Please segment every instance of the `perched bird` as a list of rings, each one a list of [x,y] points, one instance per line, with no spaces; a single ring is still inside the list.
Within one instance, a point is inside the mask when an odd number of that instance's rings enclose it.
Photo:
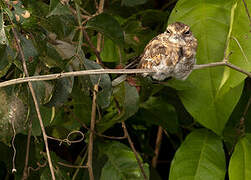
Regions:
[[[152,73],[144,73],[143,76],[149,75],[154,79],[160,81],[165,79],[169,77],[173,77],[177,79],[185,80],[191,72],[193,68],[193,66],[196,62],[196,58],[195,58],[197,46],[197,39],[193,35],[191,31],[189,26],[184,24],[180,22],[176,22],[169,25],[164,33],[160,34],[154,38],[149,42],[145,48],[143,54],[139,57],[141,58],[139,63],[138,68],[143,69],[148,69],[157,71]]]

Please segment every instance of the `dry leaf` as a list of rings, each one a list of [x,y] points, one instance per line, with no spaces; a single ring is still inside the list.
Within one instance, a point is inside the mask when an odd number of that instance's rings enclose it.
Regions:
[[[20,14],[25,18],[29,18],[30,16],[30,15],[29,11],[26,10],[24,14]]]

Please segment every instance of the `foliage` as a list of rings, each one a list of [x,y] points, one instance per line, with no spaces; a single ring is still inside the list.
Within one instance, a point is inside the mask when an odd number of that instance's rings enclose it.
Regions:
[[[251,178],[251,171],[249,165],[251,154],[250,148],[251,136],[251,112],[249,107],[251,100],[251,80],[243,74],[227,67],[220,67],[194,70],[186,81],[179,81],[174,79],[159,83],[139,76],[131,75],[124,81],[116,86],[112,86],[112,81],[119,76],[105,74],[70,77],[48,81],[32,82],[47,134],[55,138],[65,139],[59,144],[54,140],[49,140],[52,161],[57,179],[89,179],[88,168],[75,169],[61,164],[80,166],[86,165],[88,150],[92,112],[93,96],[97,93],[97,107],[93,155],[93,169],[95,179],[144,179],[134,153],[127,141],[106,139],[102,134],[112,136],[124,136],[121,122],[125,122],[134,144],[146,175],[151,179],[191,179],[242,180]],[[204,64],[226,60],[246,71],[251,72],[251,30],[250,21],[246,8],[251,13],[251,0],[225,0],[219,1],[207,0],[203,1],[191,0],[164,1],[144,0],[115,0],[105,1],[103,12],[97,10],[94,0],[19,0],[15,1],[0,0],[0,82],[23,77],[24,73],[19,50],[12,31],[14,27],[18,34],[30,76],[95,69],[123,67],[142,53],[146,44],[156,35],[163,32],[169,23],[180,21],[190,26],[194,36],[198,39],[197,64]],[[47,161],[41,129],[30,91],[25,83],[0,88],[0,154],[0,179],[22,179],[25,162],[25,147],[30,122],[32,122],[32,134],[30,146],[29,167],[37,168],[36,172],[29,169],[29,179],[50,179],[51,176]],[[159,158],[163,162],[151,167],[151,162],[156,153],[155,142],[158,127],[162,127],[167,136],[163,135]],[[17,153],[15,161],[17,172],[14,176],[11,172],[13,153],[12,137],[16,134],[15,142]],[[100,32],[102,35],[100,56],[103,62],[99,64],[95,61],[96,55],[92,46],[97,47]],[[80,137],[76,134],[66,137],[69,133],[76,130],[85,134],[85,140],[77,143],[72,143]],[[83,29],[88,33],[89,42],[85,36]],[[98,91],[94,93],[94,87],[98,83]]]

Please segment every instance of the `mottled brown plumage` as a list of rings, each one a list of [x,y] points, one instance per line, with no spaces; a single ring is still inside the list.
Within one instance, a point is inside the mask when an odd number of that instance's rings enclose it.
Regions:
[[[153,79],[159,80],[163,80],[169,77],[174,77],[177,79],[182,79],[182,80],[186,79],[191,72],[196,61],[195,57],[196,53],[197,45],[197,39],[193,36],[189,26],[179,22],[174,23],[169,25],[168,26],[165,32],[152,39],[145,48],[140,61],[138,68],[145,69],[152,69],[158,72],[154,73],[144,73],[143,76],[151,75]]]

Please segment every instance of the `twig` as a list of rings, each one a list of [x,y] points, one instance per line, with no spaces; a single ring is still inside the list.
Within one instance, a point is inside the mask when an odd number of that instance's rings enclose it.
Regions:
[[[148,179],[145,172],[143,167],[143,163],[141,161],[135,148],[133,143],[127,130],[126,126],[124,122],[122,122],[122,127],[124,131],[124,133],[127,138],[131,148],[133,151],[135,155],[135,157],[137,161],[141,171],[141,173],[144,179],[146,180]]]
[[[99,32],[98,31],[97,38],[97,51],[100,52],[101,52],[101,46],[102,38],[102,34]],[[100,14],[103,12],[104,4],[104,0],[100,0],[97,12]],[[100,58],[99,59],[97,55],[96,61],[98,64],[102,64],[102,62]]]
[[[33,171],[37,171],[46,166],[47,164],[47,162],[43,163],[45,164],[39,164],[41,163],[37,162],[37,166],[39,166],[37,168],[29,167],[28,168],[28,176],[29,176],[31,169]]]
[[[96,69],[94,70],[87,70],[71,72],[59,73],[44,75],[35,76],[20,78],[10,80],[6,81],[0,83],[0,88],[3,87],[16,84],[28,82],[37,81],[44,81],[49,80],[60,79],[66,77],[70,77],[87,75],[91,75],[108,74],[127,74],[144,73],[148,73],[155,72],[155,71],[144,69]]]
[[[77,177],[78,173],[80,169],[81,168],[77,168],[72,177],[72,180],[75,180]],[[81,160],[80,164],[78,165],[81,166],[82,166],[82,165],[84,162],[86,158],[87,154],[88,153],[85,153]],[[84,152],[86,149],[86,145],[83,150]]]
[[[32,82],[28,82],[28,85],[35,105],[35,107],[39,121],[42,132],[45,145],[48,161],[51,174],[53,180],[55,180],[55,176],[51,159],[48,144],[47,137],[43,123],[42,117],[40,111],[37,99],[36,98],[35,92],[31,83]],[[29,77],[29,74],[27,68],[24,54],[21,46],[19,37],[18,36],[14,27],[14,23],[12,21],[12,29],[17,46],[19,52],[21,56],[23,68],[24,72],[26,77]]]
[[[93,133],[98,136],[110,139],[114,139],[119,140],[128,138],[125,136],[126,135],[120,137],[112,136],[102,135],[104,134],[99,133],[94,130],[93,129]],[[81,123],[81,119],[80,121],[77,117],[75,117],[78,122],[86,129],[90,131],[92,130],[86,126],[82,121]]]
[[[90,180],[94,180],[94,178],[92,166],[92,162],[93,146],[93,138],[94,134],[93,132],[95,127],[96,111],[96,94],[98,89],[98,85],[96,85],[98,84],[94,85],[93,98],[92,105],[91,122],[90,129],[91,129],[89,137],[88,148],[88,159],[87,163],[89,174],[89,176]]]
[[[249,77],[251,77],[251,73],[244,70],[228,62],[216,62],[214,63],[204,64],[198,65],[194,65],[194,69],[193,67],[194,70],[202,69],[210,67],[225,66],[229,67],[230,68],[240,72],[248,76]]]
[[[245,7],[246,13],[248,17],[250,25],[251,28],[251,19],[247,5],[245,1],[246,0],[242,0]],[[251,30],[250,31],[251,33]]]
[[[91,41],[89,37],[87,32],[86,32],[85,28],[81,28],[83,32],[83,34],[86,40],[90,46],[91,48],[94,52],[98,60],[99,64],[101,64],[99,63],[103,61],[102,60],[100,56],[100,53],[95,47]]]
[[[61,162],[57,162],[58,164],[66,167],[75,168],[88,168],[88,166],[84,166],[74,165],[66,164]]]
[[[161,143],[162,139],[162,136],[163,130],[161,126],[158,126],[157,138],[156,139],[155,152],[154,150],[155,154],[152,160],[152,167],[156,168],[159,154],[160,150]]]
[[[149,73],[153,73],[157,71],[145,69],[97,69],[95,70],[87,70],[71,72],[59,73],[44,75],[27,77],[14,79],[6,81],[0,83],[0,89],[1,87],[5,87],[7,86],[21,83],[37,81],[43,81],[50,80],[59,79],[67,77],[81,76],[85,75],[89,75],[108,74],[134,74]],[[213,63],[197,65],[194,65],[194,70],[196,70],[213,67],[222,66],[227,66],[230,68],[240,72],[248,76],[249,77],[251,77],[251,73],[244,70],[230,63],[226,62],[217,62]]]
[[[30,143],[31,137],[32,127],[32,123],[30,120],[29,125],[29,126],[27,138],[26,153],[25,160],[25,164],[23,172],[22,180],[26,180],[28,177],[28,165],[29,159]]]

